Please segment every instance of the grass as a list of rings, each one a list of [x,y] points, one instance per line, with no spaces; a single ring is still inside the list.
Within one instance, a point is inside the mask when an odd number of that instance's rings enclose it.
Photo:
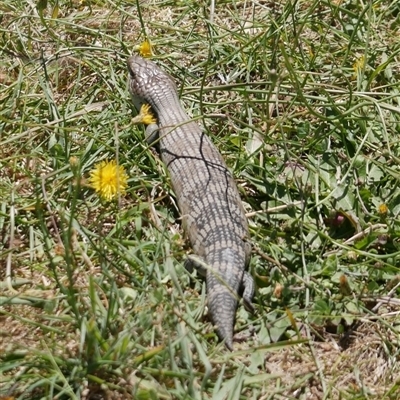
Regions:
[[[0,397],[16,399],[244,399],[398,399],[400,395],[399,341],[400,231],[399,150],[400,8],[398,1],[322,0],[217,3],[211,15],[209,4],[189,1],[129,2],[125,0],[34,2],[4,0],[0,6],[0,153],[1,322],[0,363]],[[126,88],[126,59],[147,36],[154,45],[157,63],[176,79],[184,106],[214,140],[236,177],[249,218],[254,251],[250,268],[257,284],[256,315],[250,316],[241,305],[237,312],[235,352],[229,354],[218,341],[206,314],[205,282],[186,273],[182,262],[190,248],[184,236],[168,174],[155,152],[144,144],[143,129],[130,123],[134,113]],[[127,193],[113,202],[103,202],[88,185],[89,172],[101,161],[117,159],[129,176]]]

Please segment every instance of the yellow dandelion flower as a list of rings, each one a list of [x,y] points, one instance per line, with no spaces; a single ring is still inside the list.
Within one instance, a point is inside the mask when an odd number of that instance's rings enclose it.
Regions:
[[[137,124],[142,123],[146,125],[149,125],[157,123],[156,119],[153,114],[152,114],[150,105],[146,104],[143,104],[138,115],[132,119],[132,123]]]
[[[98,194],[99,196],[108,201],[110,201],[119,194],[124,194],[127,187],[127,182],[128,176],[122,166],[117,165],[115,160],[110,161],[104,161],[97,163],[90,173],[89,184]]]
[[[383,203],[379,205],[378,209],[378,213],[382,216],[386,216],[389,210],[388,211],[388,206],[384,203]]]
[[[152,47],[150,41],[146,39],[146,40],[141,43],[138,48],[140,56],[147,58],[152,56]]]

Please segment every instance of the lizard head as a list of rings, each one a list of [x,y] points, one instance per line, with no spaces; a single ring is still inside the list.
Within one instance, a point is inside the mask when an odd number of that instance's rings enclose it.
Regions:
[[[149,103],[152,107],[156,109],[161,100],[171,94],[177,92],[176,86],[173,79],[170,75],[163,71],[152,61],[144,59],[139,56],[135,55],[128,58],[127,65],[129,74],[129,78],[128,82],[129,86],[129,91],[136,108],[139,110],[142,104]]]

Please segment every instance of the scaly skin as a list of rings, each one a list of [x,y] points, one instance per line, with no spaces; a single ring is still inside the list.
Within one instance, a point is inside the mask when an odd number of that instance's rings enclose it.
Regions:
[[[188,235],[194,252],[200,259],[199,263],[193,258],[189,258],[191,264],[201,264],[206,265],[206,279],[209,311],[218,335],[228,349],[233,350],[233,331],[239,291],[243,290],[243,298],[248,309],[252,310],[253,280],[245,271],[251,257],[251,247],[247,241],[248,235],[248,224],[236,184],[221,155],[211,141],[195,122],[191,120],[182,107],[177,94],[177,89],[172,77],[160,69],[155,63],[137,56],[133,56],[128,59],[129,89],[136,107],[139,108],[141,104],[149,103],[157,118],[158,128],[150,127],[150,133],[157,129],[159,137],[159,149],[163,162],[167,165],[182,217],[184,228]],[[149,142],[154,142],[154,134],[150,136],[148,131]]]

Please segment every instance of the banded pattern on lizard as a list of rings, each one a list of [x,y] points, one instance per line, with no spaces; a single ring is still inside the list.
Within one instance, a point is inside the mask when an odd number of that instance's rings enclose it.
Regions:
[[[129,89],[133,102],[139,111],[141,104],[149,104],[157,118],[157,126],[150,125],[146,131],[146,139],[150,145],[159,137],[158,146],[162,160],[167,166],[182,218],[184,228],[188,236],[194,252],[202,261],[196,261],[196,257],[188,257],[189,264],[208,266],[205,270],[209,312],[217,333],[228,349],[233,350],[233,330],[239,294],[241,292],[246,307],[249,311],[253,311],[252,299],[254,291],[253,279],[246,271],[251,255],[251,246],[248,241],[248,225],[244,210],[236,184],[221,155],[208,136],[191,120],[182,107],[177,92],[177,88],[171,76],[162,70],[153,62],[137,56],[133,56],[128,59]]]

